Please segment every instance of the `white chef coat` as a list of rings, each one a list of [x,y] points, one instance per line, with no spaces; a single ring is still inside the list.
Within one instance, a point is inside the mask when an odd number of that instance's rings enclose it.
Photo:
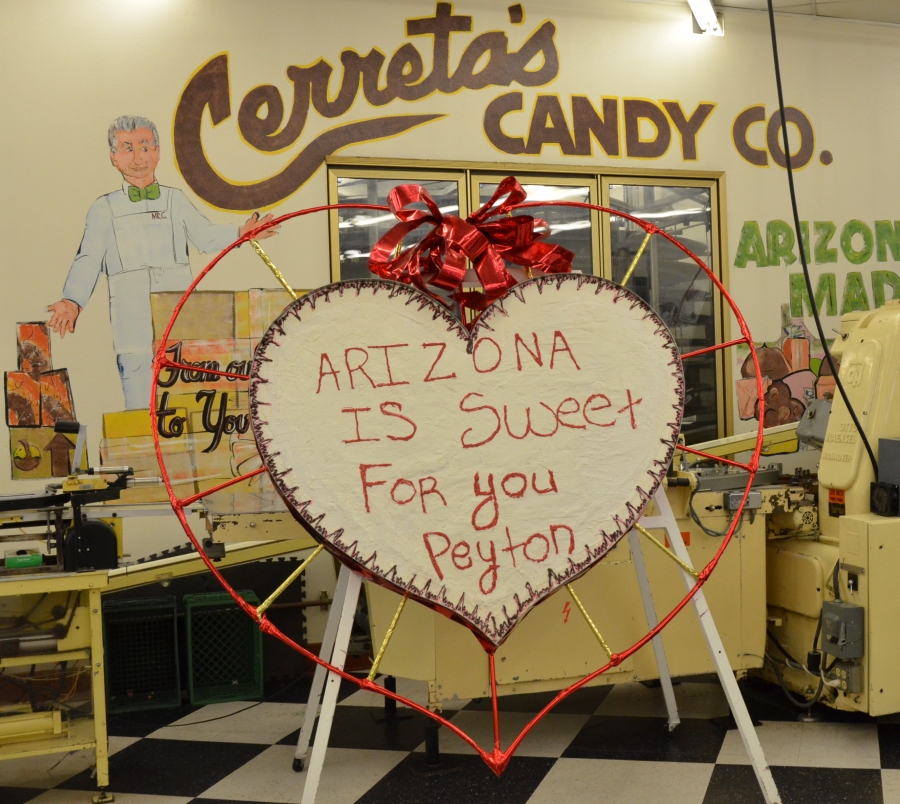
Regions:
[[[128,195],[129,184],[124,181],[121,189],[98,198],[89,209],[83,238],[66,280],[62,296],[84,308],[93,292],[101,273],[106,273],[108,278],[113,339],[128,408],[147,407],[149,401],[153,337],[150,292],[185,291],[193,278],[189,262],[188,243],[203,253],[220,251],[239,237],[239,226],[213,224],[193,206],[181,190],[161,185],[159,199],[132,201]]]

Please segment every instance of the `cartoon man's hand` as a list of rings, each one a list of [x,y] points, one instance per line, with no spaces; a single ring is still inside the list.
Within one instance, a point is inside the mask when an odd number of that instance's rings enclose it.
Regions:
[[[61,337],[65,337],[66,332],[70,332],[74,333],[76,320],[80,314],[82,308],[73,301],[67,299],[63,299],[48,306],[47,309],[52,315],[48,323],[49,327],[59,334]]]
[[[242,236],[270,222],[274,218],[271,213],[261,218],[259,212],[254,212],[244,225],[239,230],[239,235]],[[260,240],[275,236],[280,228],[280,224],[257,234],[254,239]]]

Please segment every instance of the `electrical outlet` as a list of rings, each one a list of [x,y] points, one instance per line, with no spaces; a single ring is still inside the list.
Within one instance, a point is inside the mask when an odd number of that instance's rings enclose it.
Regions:
[[[858,694],[864,692],[863,666],[854,661],[837,661],[828,674],[829,677],[837,680],[841,683],[838,689],[848,694]]]

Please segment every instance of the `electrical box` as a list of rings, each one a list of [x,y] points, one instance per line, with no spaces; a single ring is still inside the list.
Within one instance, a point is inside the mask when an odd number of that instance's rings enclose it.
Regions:
[[[735,511],[740,507],[744,494],[744,490],[739,491],[733,491],[725,492],[724,499],[726,510],[731,511]],[[744,508],[745,511],[751,511],[762,507],[762,499],[761,492],[757,491],[750,491],[748,495]]]
[[[900,439],[894,438],[879,438],[879,447],[878,460],[879,470],[878,481],[894,485],[900,485]]]
[[[831,415],[832,401],[822,399],[816,399],[810,401],[797,427],[796,433],[799,441],[812,447],[821,449],[825,442],[828,424]]]
[[[838,689],[848,694],[856,694],[864,692],[863,666],[855,661],[837,661],[832,669],[829,673],[830,677],[836,679],[840,682]]]
[[[864,652],[864,607],[843,601],[825,601],[822,610],[822,648],[823,652],[842,660],[862,657]]]

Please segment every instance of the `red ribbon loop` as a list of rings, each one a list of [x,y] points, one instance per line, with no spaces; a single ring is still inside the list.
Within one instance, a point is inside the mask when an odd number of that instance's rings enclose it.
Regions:
[[[380,277],[413,285],[446,304],[429,286],[451,292],[451,297],[463,307],[480,311],[519,282],[506,267],[506,261],[525,268],[528,277],[544,274],[570,272],[573,253],[559,245],[542,242],[551,230],[545,221],[526,215],[513,215],[513,210],[526,199],[526,193],[514,176],[501,181],[490,200],[465,220],[453,215],[444,215],[428,192],[420,185],[401,185],[392,189],[388,197],[389,208],[398,221],[374,246],[369,258],[369,269]],[[471,261],[484,293],[462,291],[467,269],[467,261]],[[402,251],[403,238],[422,226],[432,227],[422,239],[412,247]],[[417,208],[413,204],[424,204],[428,211]]]

